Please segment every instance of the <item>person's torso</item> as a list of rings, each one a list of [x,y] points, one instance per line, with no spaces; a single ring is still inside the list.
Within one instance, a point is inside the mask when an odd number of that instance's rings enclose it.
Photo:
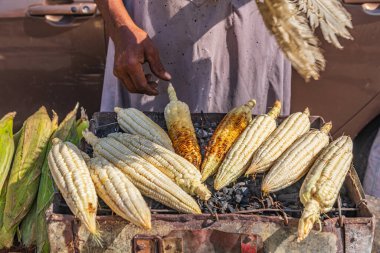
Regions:
[[[253,98],[257,100],[256,112],[264,112],[274,99],[289,100],[290,94],[290,68],[281,54],[274,39],[267,30],[254,0],[170,0],[164,1],[128,0],[125,5],[136,24],[147,32],[160,52],[162,63],[172,76],[172,82],[177,92],[179,99],[188,103],[192,111],[219,112],[224,112]],[[128,94],[126,99],[129,106],[137,107],[143,110],[162,111],[168,101],[165,89],[167,85],[162,84],[160,88],[160,95],[156,97]],[[150,68],[146,67],[147,73]]]

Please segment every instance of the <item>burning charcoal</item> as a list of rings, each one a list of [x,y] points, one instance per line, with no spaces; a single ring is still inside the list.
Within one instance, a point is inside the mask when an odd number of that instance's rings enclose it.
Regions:
[[[247,187],[246,188],[245,186],[241,188],[241,193],[242,191],[243,196],[248,196],[249,195],[249,191]]]
[[[240,194],[236,194],[238,195],[235,195],[235,201],[238,203],[240,203],[243,197],[244,196]]]
[[[228,194],[228,190],[225,186],[222,190],[223,192],[223,194]]]
[[[232,205],[228,205],[228,210],[230,213],[234,213],[235,211],[235,210]]]
[[[228,207],[228,203],[226,202],[224,202],[221,208],[222,211],[225,211]]]

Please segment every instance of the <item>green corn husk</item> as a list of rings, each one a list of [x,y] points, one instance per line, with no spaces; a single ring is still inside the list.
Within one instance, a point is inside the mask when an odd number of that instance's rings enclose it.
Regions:
[[[4,183],[8,175],[13,157],[14,153],[15,146],[13,136],[13,120],[16,114],[17,113],[13,112],[5,115],[0,121],[0,192],[2,191]]]
[[[8,248],[12,246],[15,233],[22,220],[27,214],[31,208],[34,200],[37,194],[42,164],[44,160],[47,144],[52,132],[57,126],[57,118],[56,113],[51,121],[45,107],[41,107],[38,111],[28,118],[24,123],[23,128],[18,145],[10,173],[6,193],[6,198],[3,218],[3,222],[0,233],[0,240],[4,246]]]
[[[22,244],[27,247],[29,247],[36,244],[36,240],[37,232],[36,234],[37,218],[37,211],[36,213],[37,207],[37,202],[35,201],[31,209],[28,214],[23,220],[20,226],[20,236],[19,240],[21,239]]]
[[[48,209],[52,202],[55,190],[54,189],[54,182],[51,176],[50,171],[48,165],[48,160],[46,159],[43,166],[41,180],[37,202],[37,252],[50,253],[50,247],[48,239],[46,219],[45,218],[45,213],[47,209]],[[84,110],[82,108],[81,118],[75,122],[78,106],[78,105],[68,114],[65,119],[60,125],[58,129],[54,134],[52,138],[58,138],[62,140],[69,141],[78,146],[82,138],[82,131],[88,128],[89,124],[88,118],[85,114]]]

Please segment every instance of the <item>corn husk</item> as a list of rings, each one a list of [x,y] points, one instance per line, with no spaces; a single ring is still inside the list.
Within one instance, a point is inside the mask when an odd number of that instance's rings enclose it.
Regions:
[[[15,111],[4,116],[0,121],[0,192],[1,192],[6,179],[8,175],[13,157],[15,147],[14,143],[13,134],[13,120],[16,114]]]
[[[51,204],[54,196],[55,188],[54,184],[48,165],[48,161],[47,156],[43,165],[41,179],[37,201],[37,225],[36,229],[37,237],[37,252],[43,252],[50,253],[50,247],[48,239],[46,219],[45,218],[45,213]],[[56,131],[53,135],[51,139],[58,138],[65,141],[69,141],[78,146],[82,138],[82,130],[89,128],[89,122],[87,116],[82,107],[81,117],[79,120],[75,121],[78,108],[78,103],[75,108],[69,113],[61,123]],[[53,143],[49,142],[49,151]]]
[[[343,49],[342,45],[338,41],[338,36],[346,39],[353,39],[348,29],[349,28],[353,28],[351,20],[351,16],[343,6],[340,0],[294,0],[297,6],[299,11],[305,15],[308,19],[310,25],[313,30],[320,26],[324,39],[328,42],[333,44],[336,48]]]
[[[298,13],[297,7],[294,2],[286,0],[256,0],[258,8],[263,18],[265,24],[275,37],[279,46],[297,71],[305,80],[309,80],[310,78],[319,79],[319,72],[325,68],[325,60],[319,47],[319,42],[310,27],[306,18]]]
[[[34,203],[31,209],[24,219],[23,220],[20,226],[20,238],[19,238],[24,246],[29,247],[36,244],[36,240],[37,232],[36,234],[37,218],[37,211],[36,213],[37,207],[37,203],[35,200]]]
[[[6,248],[13,246],[13,240],[18,226],[22,220],[27,214],[31,208],[37,194],[42,164],[45,157],[46,147],[52,131],[56,128],[57,122],[56,113],[53,118],[53,123],[50,119],[45,107],[41,107],[38,111],[27,119],[24,124],[10,173],[7,188],[2,227],[0,233],[0,240]]]

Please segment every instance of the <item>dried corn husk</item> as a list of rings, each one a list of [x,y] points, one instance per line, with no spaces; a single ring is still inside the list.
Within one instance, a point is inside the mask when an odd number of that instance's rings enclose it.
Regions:
[[[298,14],[294,3],[287,0],[256,0],[257,2],[258,8],[268,29],[273,33],[281,49],[291,62],[293,66],[301,76],[308,80],[311,78],[319,79],[319,71],[324,70],[325,66],[325,60],[318,46],[319,42],[310,28],[305,17]]]
[[[45,156],[46,147],[50,136],[52,132],[56,127],[57,123],[57,117],[55,113],[52,123],[50,119],[45,107],[41,107],[38,111],[27,119],[24,124],[10,173],[8,182],[2,227],[0,233],[0,240],[5,247],[11,247],[13,243],[13,239],[18,226],[31,208],[37,193],[41,171],[41,167]]]
[[[324,38],[327,42],[331,43],[336,47],[340,49],[343,48],[339,42],[337,36],[342,37],[346,39],[353,39],[350,33],[347,28],[353,28],[351,20],[351,16],[345,9],[342,5],[340,1],[336,0],[293,0],[297,6],[298,10],[303,13],[308,18],[310,26],[313,30],[320,26]]]

